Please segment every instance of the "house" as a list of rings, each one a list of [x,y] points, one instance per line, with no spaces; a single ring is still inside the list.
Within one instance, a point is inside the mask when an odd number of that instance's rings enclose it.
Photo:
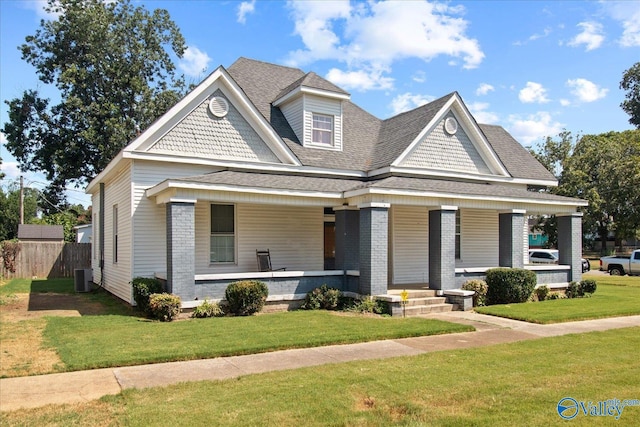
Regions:
[[[92,224],[84,224],[82,225],[78,225],[73,227],[76,232],[76,243],[92,243],[92,235],[93,233],[92,228]]]
[[[558,185],[554,177],[500,126],[478,124],[457,92],[451,93],[426,105],[382,121],[351,102],[350,94],[314,73],[248,59],[240,58],[227,69],[221,66],[127,146],[87,186],[92,198],[94,231],[93,267],[95,280],[123,300],[133,303],[130,280],[138,275],[165,279],[169,291],[181,297],[184,307],[193,307],[205,298],[222,299],[227,283],[242,279],[259,279],[268,284],[271,300],[296,300],[321,283],[362,295],[384,295],[392,287],[428,286],[441,294],[458,288],[468,279],[482,277],[489,267],[524,267],[536,271],[539,283],[560,284],[581,278],[581,215],[578,211],[585,201],[528,190],[533,187]],[[559,218],[560,266],[528,266],[528,214],[556,214]],[[286,271],[258,272],[256,250],[270,249],[273,268],[286,267]]]
[[[62,225],[52,225],[30,224],[19,224],[18,229],[18,240],[32,242],[64,242],[64,230]]]

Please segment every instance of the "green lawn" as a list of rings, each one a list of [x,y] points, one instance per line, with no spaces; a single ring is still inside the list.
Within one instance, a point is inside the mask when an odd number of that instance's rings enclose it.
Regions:
[[[636,315],[640,314],[640,277],[617,276],[584,276],[596,279],[598,284],[596,292],[589,298],[566,299],[560,300],[550,300],[542,302],[531,302],[519,304],[496,305],[476,308],[476,311],[480,313],[544,324],[619,316]]]
[[[383,426],[392,425],[415,426],[494,426],[499,425],[530,426],[553,425],[602,425],[635,426],[640,418],[640,407],[626,407],[619,420],[609,417],[592,417],[579,414],[572,421],[562,421],[557,412],[557,402],[566,397],[594,403],[611,399],[640,399],[640,359],[637,354],[640,343],[640,327],[533,340],[474,349],[438,352],[418,356],[372,361],[363,361],[248,376],[226,381],[192,383],[141,390],[128,390],[118,395],[79,405],[55,406],[7,413],[4,420],[7,425],[112,425],[145,426],[181,425],[340,426]]]
[[[6,295],[20,293],[44,293],[48,292],[55,293],[71,294],[75,292],[73,279],[64,278],[60,279],[42,279],[38,280],[26,279],[13,279],[4,285],[0,287],[0,295]]]
[[[44,333],[45,342],[56,349],[67,369],[74,370],[205,358],[256,353],[285,349],[360,342],[376,340],[469,331],[472,327],[429,319],[409,318],[392,318],[336,315],[325,311],[295,311],[244,317],[232,317],[197,319],[167,323],[151,321],[135,317],[114,315],[67,318],[49,318]]]

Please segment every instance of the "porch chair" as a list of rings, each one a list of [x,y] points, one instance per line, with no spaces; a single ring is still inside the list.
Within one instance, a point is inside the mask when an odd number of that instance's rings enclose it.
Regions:
[[[285,268],[273,269],[271,262],[269,249],[264,250],[256,250],[256,253],[259,273],[260,272],[283,271],[287,270]]]

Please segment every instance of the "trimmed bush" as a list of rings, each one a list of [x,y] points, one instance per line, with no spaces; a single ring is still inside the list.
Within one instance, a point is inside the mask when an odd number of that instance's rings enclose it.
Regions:
[[[565,293],[561,292],[554,292],[549,294],[547,299],[550,300],[567,299],[567,295]]]
[[[487,305],[517,303],[526,302],[533,293],[537,280],[536,275],[533,271],[516,268],[495,268],[487,271],[486,282],[488,286],[487,295]]]
[[[537,301],[544,301],[548,299],[549,297],[550,289],[548,286],[544,285],[536,288],[535,289],[534,293],[537,299]]]
[[[343,293],[339,290],[334,288],[330,288],[326,285],[323,285],[314,289],[307,294],[304,302],[301,308],[309,310],[325,309],[326,310],[336,310],[338,307]]]
[[[375,298],[376,297],[363,297],[360,299],[352,299],[344,308],[345,311],[360,313],[365,314],[390,314],[388,310],[388,306],[386,302]]]
[[[571,281],[573,282],[570,282],[568,288],[567,286],[566,294],[568,298],[577,298],[581,297],[585,294],[584,293],[581,286],[579,282]]]
[[[156,294],[151,294],[149,298],[149,311],[152,318],[162,321],[171,321],[179,315],[181,310],[181,300],[178,296],[166,293]]]
[[[461,289],[476,292],[473,296],[473,306],[477,307],[486,305],[486,299],[488,287],[486,282],[483,280],[468,280],[462,285]]]
[[[224,315],[224,312],[220,306],[217,302],[210,302],[206,299],[203,303],[196,307],[194,309],[191,316],[193,318],[200,318],[219,317]]]
[[[582,290],[586,296],[586,294],[594,294],[597,288],[597,284],[595,280],[591,279],[585,279],[580,282]]]
[[[268,293],[268,288],[266,284],[260,281],[247,280],[230,283],[225,290],[225,296],[228,304],[229,312],[236,315],[245,316],[251,315],[259,311],[264,307]]]
[[[151,294],[158,294],[164,291],[162,283],[160,280],[154,278],[136,277],[131,282],[134,299],[138,308],[146,314],[150,316],[149,305],[149,298]]]

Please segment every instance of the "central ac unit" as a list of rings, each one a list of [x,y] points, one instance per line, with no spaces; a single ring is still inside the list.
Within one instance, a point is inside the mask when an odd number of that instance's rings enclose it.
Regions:
[[[75,292],[90,292],[92,287],[92,269],[74,269],[74,276]]]

